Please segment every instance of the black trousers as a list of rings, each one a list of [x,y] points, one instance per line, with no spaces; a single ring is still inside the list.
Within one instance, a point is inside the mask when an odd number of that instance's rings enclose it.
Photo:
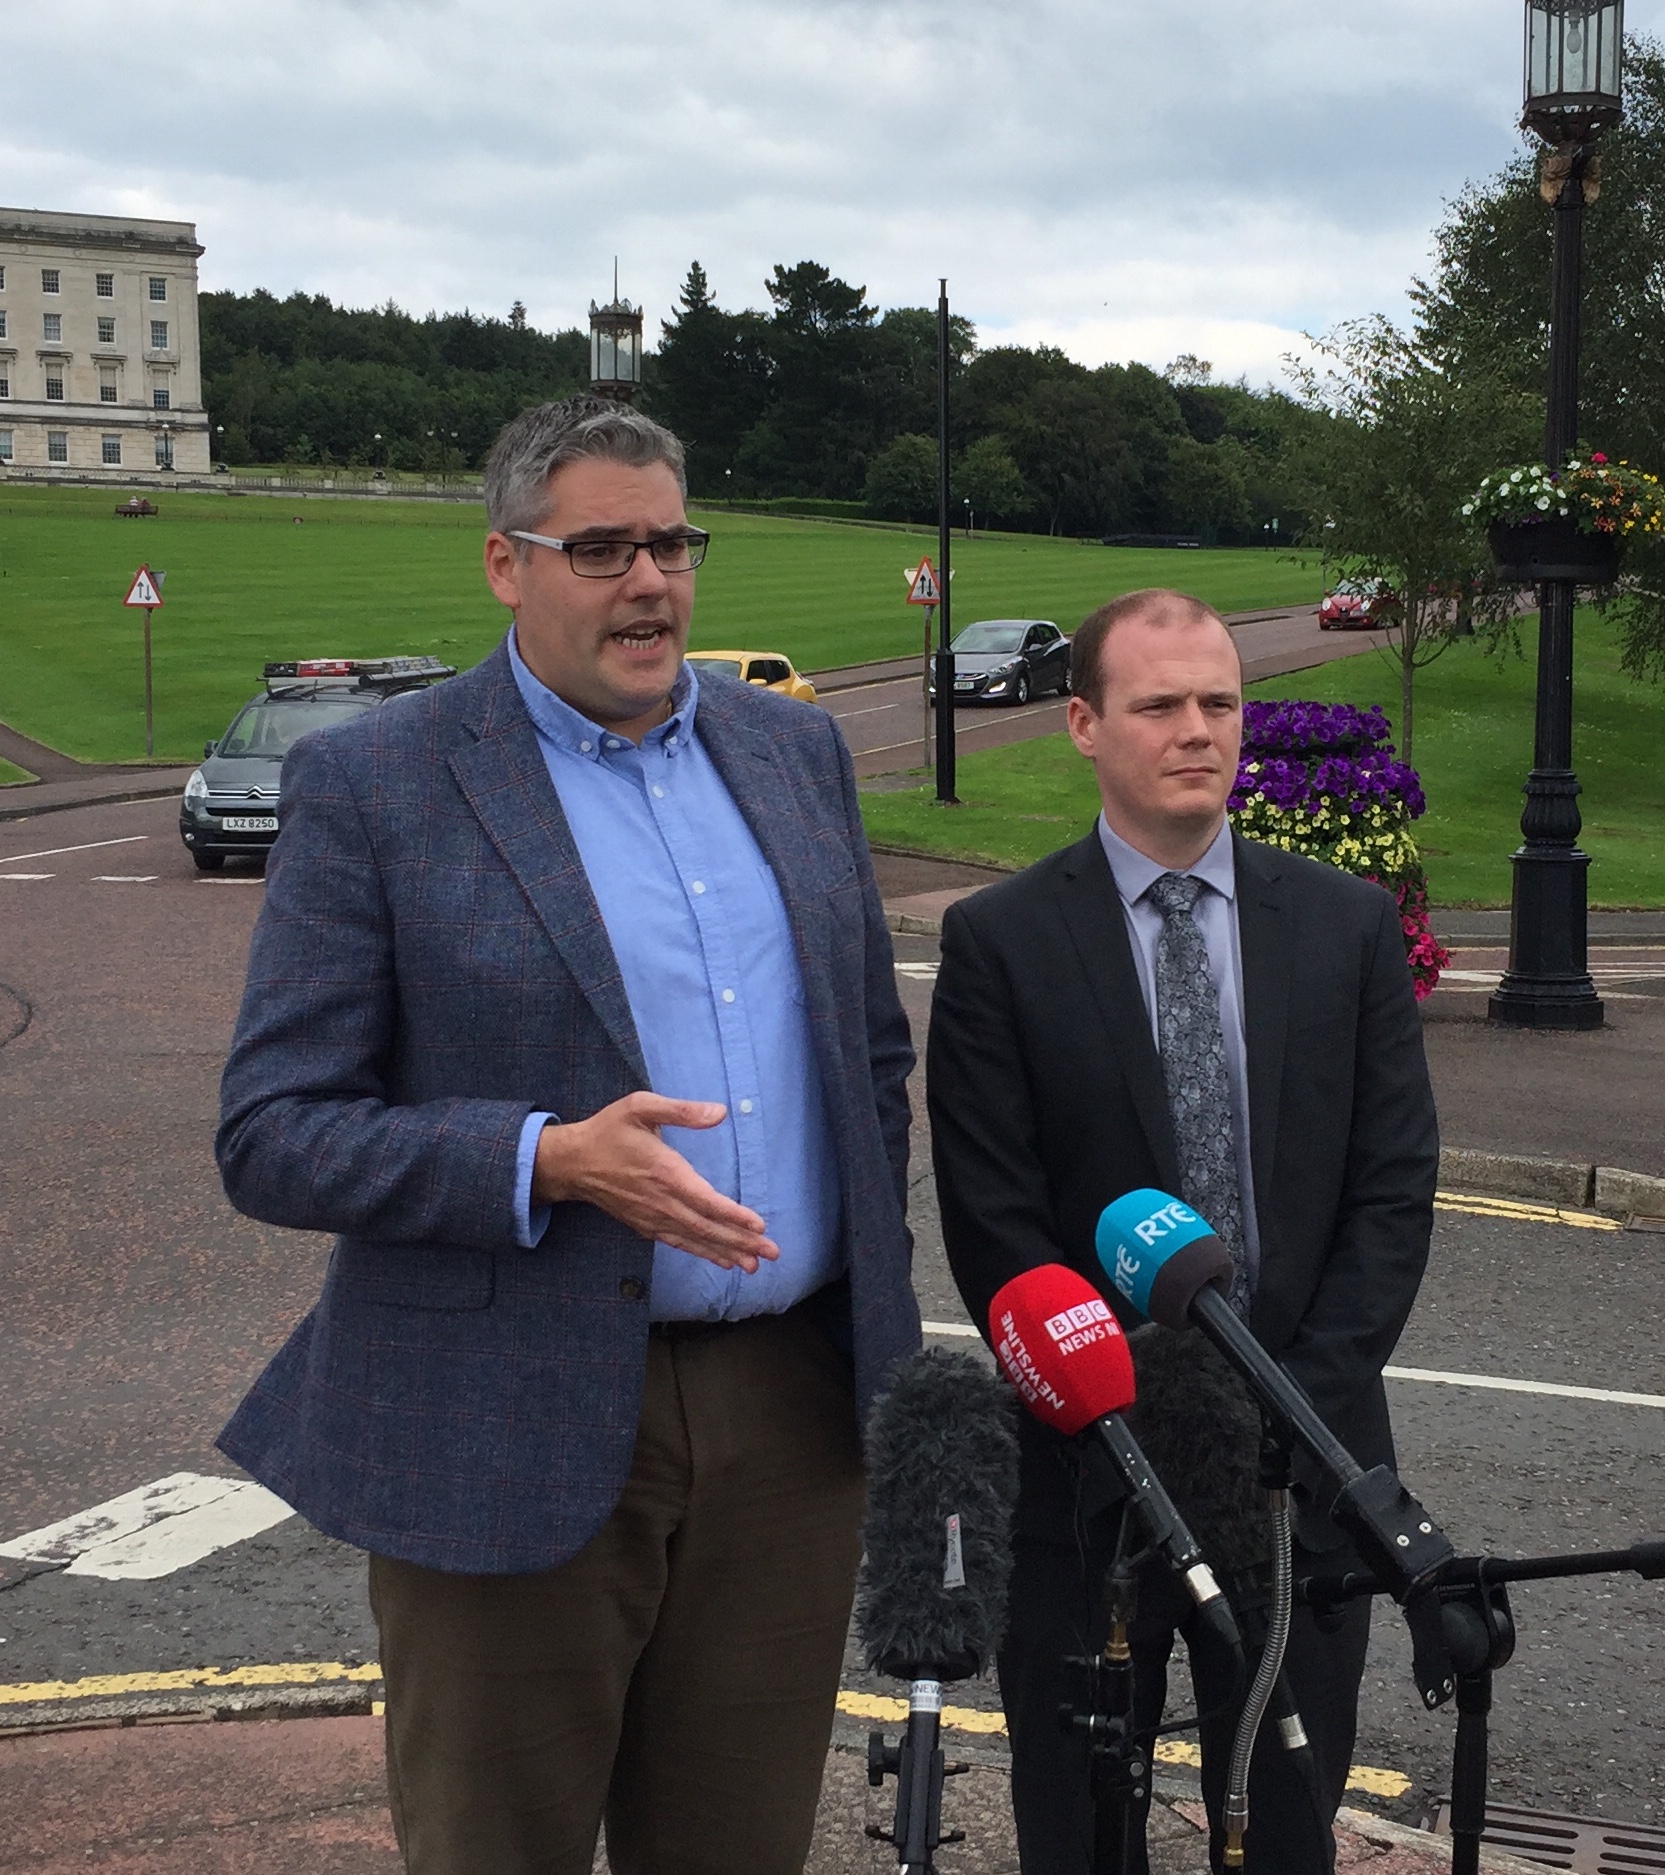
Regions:
[[[1059,1728],[1058,1708],[1071,1695],[1063,1658],[1099,1653],[1108,1629],[1101,1588],[1112,1552],[1095,1541],[1049,1540],[1019,1533],[1010,1590],[1007,1637],[999,1657],[1000,1689],[1011,1741],[1013,1798],[1022,1875],[1092,1875],[1094,1819],[1086,1741]],[[1344,1794],[1356,1732],[1357,1706],[1369,1637],[1370,1603],[1364,1598],[1321,1627],[1309,1610],[1296,1608],[1284,1668],[1313,1749],[1317,1786],[1283,1747],[1271,1717],[1263,1722],[1251,1765],[1245,1875],[1330,1875],[1334,1867],[1333,1819]],[[1159,1725],[1167,1694],[1167,1671],[1176,1632],[1187,1637],[1196,1711],[1215,1715],[1201,1726],[1203,1793],[1211,1825],[1211,1862],[1216,1871],[1223,1869],[1223,1807],[1239,1700],[1230,1701],[1230,1665],[1190,1639],[1194,1607],[1182,1586],[1159,1563],[1142,1569],[1130,1641],[1134,1659],[1136,1716],[1142,1730]],[[1141,1816],[1133,1862],[1119,1875],[1149,1875]]]

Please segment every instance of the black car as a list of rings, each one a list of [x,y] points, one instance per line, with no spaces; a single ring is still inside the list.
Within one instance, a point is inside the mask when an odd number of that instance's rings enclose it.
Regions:
[[[282,761],[290,746],[305,733],[350,720],[401,691],[422,688],[455,672],[434,657],[391,657],[376,659],[320,659],[270,663],[264,667],[265,689],[242,708],[222,737],[205,745],[205,761],[191,776],[182,793],[180,835],[200,872],[220,871],[229,856],[264,858],[275,839]]]
[[[1068,695],[1069,642],[1053,622],[1040,620],[985,620],[968,625],[951,641],[955,672],[954,689],[957,702],[999,702],[1023,705],[1033,696],[1051,693]]]

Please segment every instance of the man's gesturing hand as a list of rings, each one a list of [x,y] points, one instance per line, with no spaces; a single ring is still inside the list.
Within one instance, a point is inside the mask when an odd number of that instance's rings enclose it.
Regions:
[[[585,1121],[547,1125],[538,1139],[531,1192],[535,1203],[589,1202],[640,1234],[726,1267],[755,1272],[760,1259],[776,1259],[779,1248],[764,1235],[765,1221],[757,1213],[724,1197],[659,1137],[664,1125],[703,1130],[720,1124],[728,1111],[722,1104],[668,1099],[649,1093],[634,1093],[602,1109]]]

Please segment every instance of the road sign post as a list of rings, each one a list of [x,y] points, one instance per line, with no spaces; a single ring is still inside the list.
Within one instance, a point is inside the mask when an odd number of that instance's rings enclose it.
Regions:
[[[164,603],[160,590],[166,576],[162,573],[153,574],[146,564],[140,566],[122,603],[127,607],[143,609],[144,615],[143,640],[144,668],[145,738],[147,760],[154,757],[154,724],[152,668],[152,613]]]
[[[915,567],[904,569],[909,585],[908,604],[924,608],[924,633],[922,675],[923,724],[922,729],[922,765],[928,769],[931,764],[932,700],[931,685],[932,671],[933,625],[941,599],[939,581],[927,556]]]

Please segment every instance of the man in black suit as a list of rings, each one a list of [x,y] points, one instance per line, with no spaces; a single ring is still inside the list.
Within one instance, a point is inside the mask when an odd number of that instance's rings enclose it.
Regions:
[[[929,1047],[927,1089],[948,1259],[973,1318],[985,1325],[992,1294],[1019,1271],[1054,1261],[1074,1266],[1116,1302],[1094,1256],[1094,1225],[1105,1204],[1140,1186],[1178,1192],[1212,1222],[1234,1255],[1233,1303],[1364,1467],[1394,1461],[1382,1372],[1412,1307],[1429,1250],[1438,1138],[1417,1010],[1394,900],[1376,885],[1232,834],[1225,817],[1241,743],[1241,663],[1226,627],[1208,606],[1176,593],[1152,590],[1118,599],[1088,619],[1073,640],[1069,734],[1096,771],[1104,812],[1088,838],[958,904],[946,916]],[[1086,1875],[1092,1864],[1092,1810],[1084,1746],[1058,1729],[1064,1655],[1097,1653],[1106,1634],[1099,1591],[1118,1517],[1058,1434],[1026,1420],[1009,1634],[999,1665],[1013,1752],[1013,1794],[1024,1875]],[[1317,1788],[1263,1732],[1250,1783],[1249,1875],[1329,1875],[1334,1821],[1348,1774],[1369,1625],[1367,1601],[1323,1625],[1298,1610],[1286,1668],[1313,1746]],[[1189,1604],[1160,1568],[1145,1570],[1132,1637],[1142,1723],[1158,1723],[1174,1632],[1186,1630]],[[1204,1785],[1220,1867],[1221,1811],[1234,1712],[1203,1723]],[[1335,1551],[1342,1540],[1303,1496],[1297,1464],[1298,1544]],[[1198,1648],[1191,1663],[1200,1711],[1220,1705],[1219,1668]]]

